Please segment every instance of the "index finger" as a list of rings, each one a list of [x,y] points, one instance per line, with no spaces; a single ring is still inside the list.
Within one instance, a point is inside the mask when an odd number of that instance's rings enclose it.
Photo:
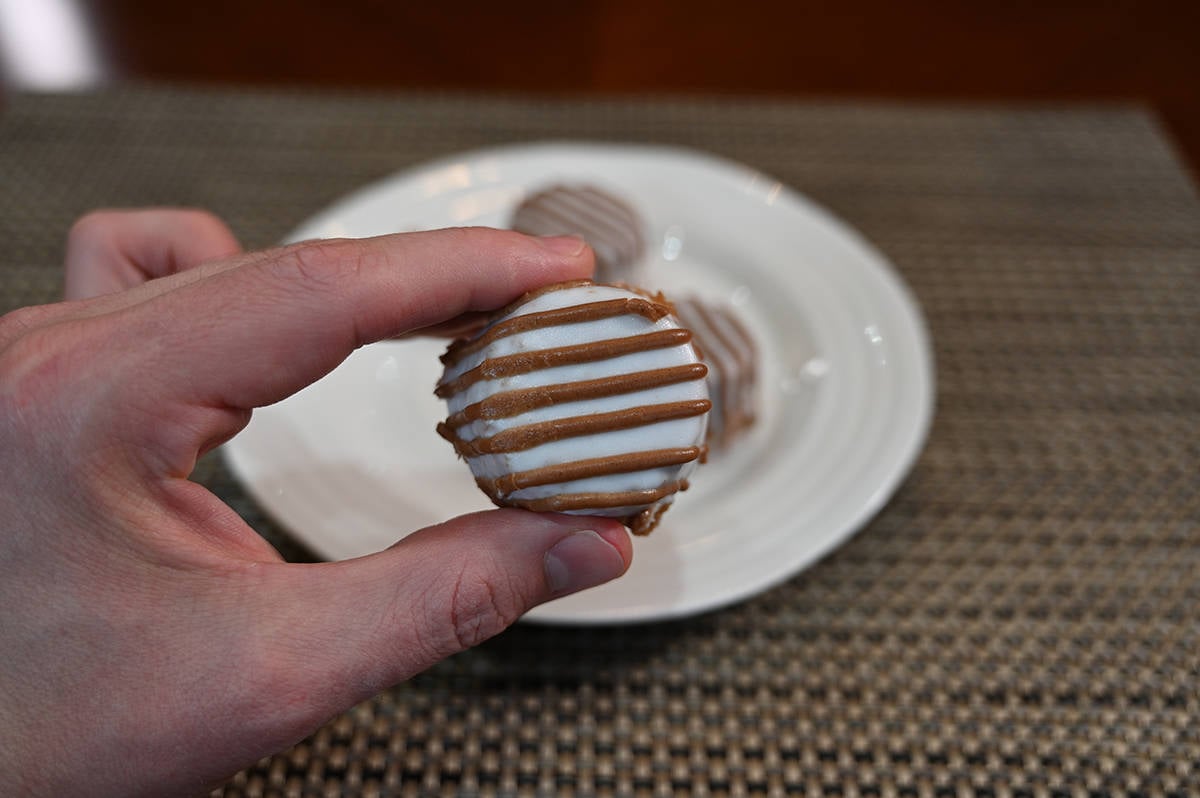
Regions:
[[[351,240],[317,240],[285,247],[241,267],[223,271],[130,308],[131,324],[121,326],[135,357],[137,373],[156,373],[156,382],[180,401],[245,409],[271,404],[297,391],[329,372],[359,346],[455,319],[468,312],[498,309],[526,292],[551,283],[591,276],[593,255],[581,239],[573,237],[537,238],[509,231],[480,228],[461,228]]]

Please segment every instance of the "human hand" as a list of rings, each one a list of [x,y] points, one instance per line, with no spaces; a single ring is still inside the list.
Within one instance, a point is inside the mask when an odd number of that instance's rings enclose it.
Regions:
[[[631,561],[629,537],[616,521],[500,510],[466,516],[414,533],[383,553],[339,563],[288,564],[226,505],[188,477],[199,455],[230,438],[248,423],[252,409],[278,401],[320,378],[362,344],[441,324],[469,312],[493,309],[542,284],[588,276],[592,256],[578,239],[538,239],[486,229],[449,230],[352,241],[319,241],[245,254],[221,222],[196,211],[142,211],[93,214],[75,226],[67,247],[67,302],[18,310],[0,318],[0,792],[37,795],[174,794],[199,790],[298,740],[347,707],[501,631],[537,603],[618,577]]]

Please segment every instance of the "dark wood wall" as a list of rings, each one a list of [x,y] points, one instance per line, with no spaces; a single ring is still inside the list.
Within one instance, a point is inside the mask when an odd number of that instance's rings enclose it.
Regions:
[[[950,2],[946,0],[817,0],[806,2],[584,0],[580,2],[477,2],[376,0],[208,0],[202,3],[141,0],[84,0],[118,76],[227,83],[292,84],[572,93],[715,92],[797,97],[881,98],[907,100],[1135,100],[1156,108],[1194,166],[1200,162],[1200,2]]]

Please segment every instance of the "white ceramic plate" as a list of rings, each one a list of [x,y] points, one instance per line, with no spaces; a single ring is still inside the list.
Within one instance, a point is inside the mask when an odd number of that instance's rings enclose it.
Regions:
[[[527,618],[554,623],[621,623],[681,617],[745,599],[797,573],[854,532],[884,505],[912,464],[926,437],[933,405],[933,366],[923,321],[910,295],[882,255],[846,225],[782,184],[747,167],[690,151],[637,146],[542,144],[472,152],[390,177],[345,198],[295,230],[289,238],[354,237],[458,225],[506,226],[512,208],[527,193],[556,181],[590,182],[627,198],[646,220],[650,244],[643,286],[732,301],[761,344],[763,393],[759,424],[741,446],[701,468],[652,536],[635,540],[635,561],[625,578],[539,607]],[[446,411],[432,393],[444,341],[383,342],[360,350],[326,378],[282,403],[258,410],[248,428],[224,448],[230,467],[261,505],[317,554],[335,560],[379,551],[414,529],[490,505],[450,447],[433,430]]]

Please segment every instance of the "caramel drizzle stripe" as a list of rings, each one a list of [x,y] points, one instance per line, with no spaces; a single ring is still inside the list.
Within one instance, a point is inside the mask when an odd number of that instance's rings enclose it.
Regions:
[[[628,244],[630,251],[636,250],[638,222],[631,209],[595,191],[558,190],[546,192],[525,202],[519,210],[513,226],[519,229],[528,226],[536,228],[532,232],[536,232],[540,222],[545,230],[582,234],[586,241],[589,233],[604,240],[613,240],[621,244]]]
[[[716,332],[711,318],[704,310],[701,302],[697,300],[688,300],[677,305],[686,324],[696,332],[698,340],[703,347],[705,358],[711,366],[709,386],[715,393],[714,398],[719,410],[710,421],[710,435],[722,436],[726,416],[731,412],[731,406],[729,382],[734,375],[734,371],[722,337]]]
[[[438,432],[453,444],[462,457],[473,457],[485,454],[500,454],[526,450],[542,444],[567,438],[644,426],[660,422],[703,415],[711,408],[711,403],[707,398],[636,407],[611,412],[569,417],[515,427],[490,437],[464,441],[456,435],[443,423],[438,425]]]
[[[667,504],[654,504],[639,512],[622,519],[634,535],[643,536],[647,535],[656,527],[667,508]]]
[[[730,352],[739,366],[752,367],[754,363],[753,351],[755,346],[749,340],[748,333],[738,320],[736,314],[729,308],[716,308],[711,311],[716,331],[728,345]]]
[[[693,446],[634,452],[610,457],[594,458],[547,466],[506,475],[495,479],[476,479],[477,484],[486,494],[497,500],[522,489],[617,474],[630,473],[684,464],[697,459],[701,452],[700,447]]]
[[[575,288],[584,286],[597,285],[594,281],[587,279],[579,279],[547,285],[527,292],[493,314],[491,318],[502,318],[513,313],[530,301],[548,293],[569,288]]]
[[[653,295],[641,289],[627,285],[621,282],[601,283],[588,279],[579,279],[547,285],[527,292],[513,301],[503,308],[491,315],[491,318],[503,318],[514,313],[529,302],[546,294],[569,288],[573,288],[596,285],[621,288],[642,296],[660,304],[671,306],[660,290]]]
[[[640,231],[641,227],[638,215],[632,207],[603,192],[593,188],[588,187],[582,189],[577,193],[581,197],[587,196],[593,203],[597,211],[607,210],[606,219],[618,219],[622,225],[622,230],[632,239],[641,239]]]
[[[605,340],[520,353],[488,359],[454,379],[437,387],[434,394],[445,399],[480,381],[524,374],[543,369],[599,361],[637,352],[681,345],[691,341],[692,333],[684,329],[668,329],[630,337]]]
[[[623,492],[605,492],[565,494],[537,499],[523,500],[510,500],[508,504],[536,512],[559,512],[588,509],[600,509],[651,504],[686,487],[686,481],[667,482],[658,488]]]
[[[731,384],[737,380],[739,373],[738,366],[743,363],[735,347],[722,332],[715,311],[710,311],[703,302],[694,302],[694,310],[717,346],[709,348],[715,353],[720,350],[720,360],[730,359],[728,363],[722,362],[717,370],[722,374],[719,387],[722,403],[722,413],[728,417],[736,418],[739,410],[734,401],[735,386]]]
[[[600,320],[630,314],[640,315],[654,322],[669,314],[669,307],[641,298],[618,298],[614,299],[553,309],[516,316],[496,323],[476,339],[463,339],[452,343],[440,359],[444,365],[453,366],[469,355],[475,353],[501,338],[534,330],[560,325]]]
[[[457,428],[480,419],[509,418],[528,411],[564,403],[609,397],[625,393],[631,393],[693,380],[705,379],[709,368],[701,362],[584,381],[533,387],[498,393],[466,407],[446,419],[446,426]]]
[[[754,397],[754,387],[757,381],[757,364],[755,354],[756,346],[750,333],[735,313],[728,311],[722,315],[741,347],[739,354],[739,362],[744,363],[745,369],[738,386],[739,414],[742,429],[754,423],[756,415]]]
[[[557,215],[545,209],[532,209],[526,208],[514,223],[514,229],[528,233],[545,235],[566,232],[583,238],[592,249],[595,260],[595,276],[600,279],[609,279],[614,276],[613,271],[626,262],[632,262],[637,254],[637,241],[623,242],[614,238],[612,232],[592,227],[580,221],[563,219],[556,222]]]

